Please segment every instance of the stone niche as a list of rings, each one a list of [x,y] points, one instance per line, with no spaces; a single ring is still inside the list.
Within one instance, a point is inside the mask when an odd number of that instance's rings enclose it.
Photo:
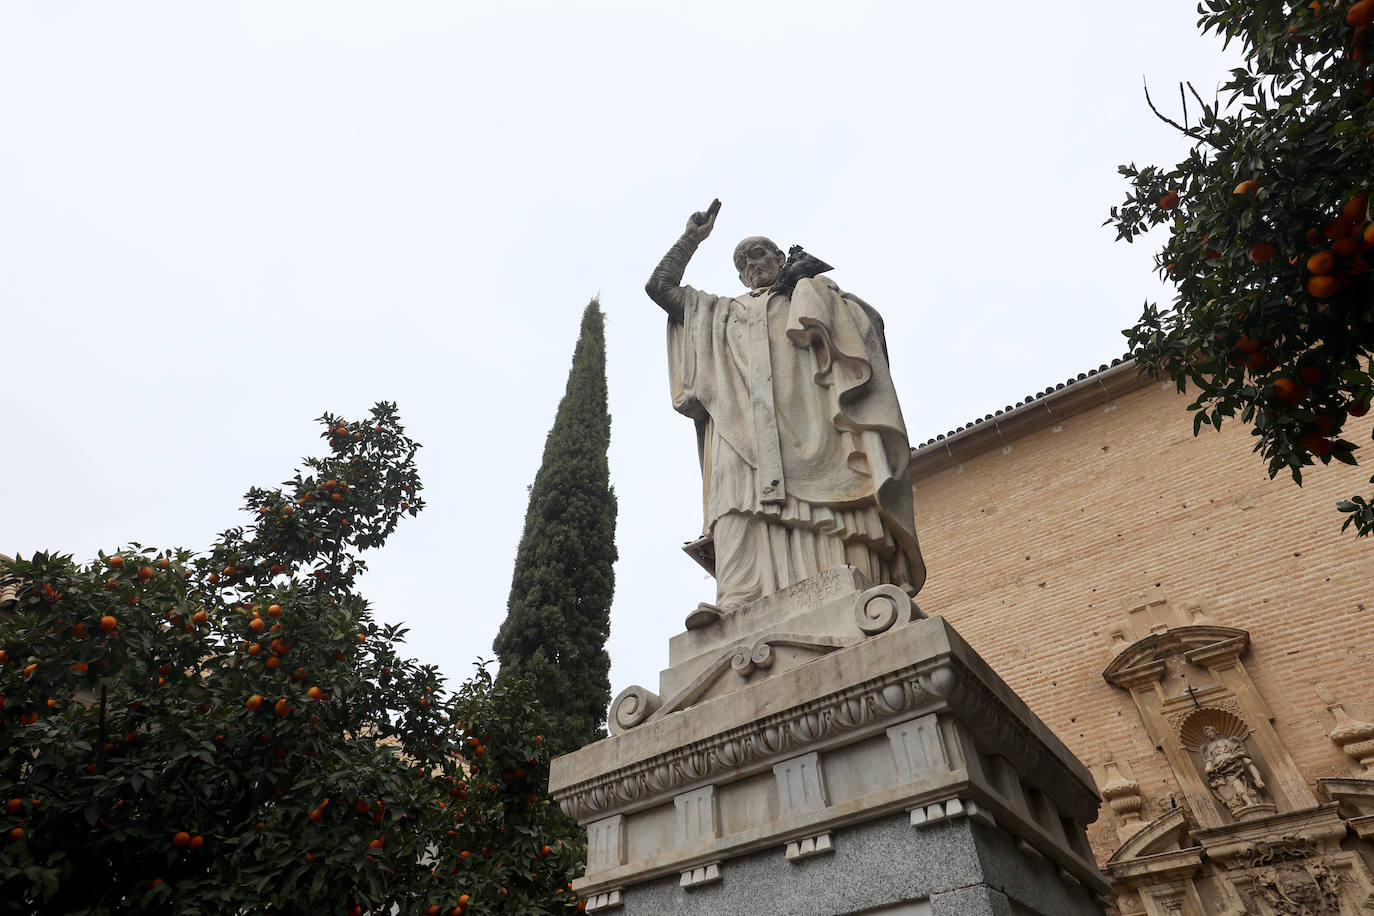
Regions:
[[[1145,730],[1165,758],[1181,791],[1180,804],[1146,824],[1136,815],[1143,803],[1139,785],[1109,761],[1102,791],[1121,818],[1121,846],[1105,863],[1117,912],[1125,916],[1242,916],[1315,916],[1374,913],[1374,879],[1363,854],[1374,820],[1374,781],[1363,778],[1318,778],[1319,799],[1301,775],[1242,659],[1251,643],[1246,630],[1218,625],[1195,607],[1186,623],[1159,598],[1128,610],[1152,624],[1147,635],[1130,644],[1117,632],[1113,658],[1103,673],[1105,680],[1131,694]],[[1335,720],[1330,739],[1360,764],[1374,726],[1353,719],[1333,696],[1323,695]]]
[[[871,587],[850,568],[839,568],[758,602],[710,627],[675,636],[658,693],[631,687],[612,704],[612,736],[553,762],[552,797],[589,832],[588,870],[573,886],[593,911],[620,909],[627,913],[829,913],[956,914],[1032,912],[1071,915],[1100,913],[1107,885],[1092,859],[1083,828],[1097,817],[1099,802],[1087,771],[942,618],[926,619],[905,594],[890,586]]]

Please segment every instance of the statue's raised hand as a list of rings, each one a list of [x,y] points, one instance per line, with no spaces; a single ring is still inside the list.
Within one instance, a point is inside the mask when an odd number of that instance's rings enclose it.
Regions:
[[[697,243],[704,241],[712,232],[717,214],[721,205],[719,199],[714,199],[706,211],[698,211],[689,218],[684,234]]]

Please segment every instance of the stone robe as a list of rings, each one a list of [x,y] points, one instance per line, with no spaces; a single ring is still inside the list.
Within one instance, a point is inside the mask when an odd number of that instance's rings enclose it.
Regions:
[[[852,564],[875,582],[892,582],[915,594],[926,576],[915,534],[907,433],[889,372],[881,319],[871,307],[825,278],[800,280],[792,294],[761,291],[724,298],[681,286],[682,318],[669,320],[668,347],[673,406],[696,422],[704,486],[705,533],[714,539],[719,604],[726,608],[743,604],[837,565]]]

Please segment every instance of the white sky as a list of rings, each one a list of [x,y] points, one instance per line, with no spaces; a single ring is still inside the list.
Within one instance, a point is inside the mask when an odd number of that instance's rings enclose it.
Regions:
[[[322,445],[313,419],[327,409],[355,419],[378,399],[394,400],[418,441],[428,510],[400,527],[362,584],[381,618],[410,625],[409,652],[461,680],[501,624],[527,495],[565,381],[583,305],[599,291],[606,314],[620,559],[610,641],[613,693],[634,682],[655,690],[670,636],[713,585],[677,547],[700,529],[700,484],[692,427],[668,403],[662,315],[641,287],[692,211],[723,199],[716,231],[688,270],[687,283],[721,293],[738,289],[729,254],[746,234],[802,245],[837,268],[830,276],[884,313],[897,384],[914,444],[1118,356],[1143,300],[1159,297],[1148,244],[1119,245],[1101,222],[1126,191],[1117,164],[1177,160],[1183,147],[1147,110],[1139,87],[1147,76],[1159,101],[1176,100],[1180,78],[1209,93],[1227,74],[1219,42],[1196,35],[1195,0],[1067,0],[1050,8],[1026,3],[645,3],[51,2],[0,1],[0,352],[5,371],[0,552],[62,551],[86,558],[130,541],[204,548],[222,528],[248,521],[236,508],[249,485],[273,485]]]

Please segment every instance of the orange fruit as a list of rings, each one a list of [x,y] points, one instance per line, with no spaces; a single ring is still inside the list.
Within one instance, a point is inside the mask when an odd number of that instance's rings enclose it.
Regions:
[[[153,574],[153,569],[147,565],[139,568],[136,575],[141,582],[145,582],[152,578]]]
[[[268,617],[276,618],[280,616],[282,612],[281,606],[277,604],[274,604],[268,607],[267,611]]]
[[[1305,387],[1290,378],[1280,378],[1275,381],[1273,386],[1275,395],[1286,402],[1295,405],[1301,402],[1306,397],[1307,391]]]
[[[1319,432],[1314,431],[1304,434],[1299,440],[1299,445],[1313,454],[1319,456],[1329,454],[1333,449],[1333,444]]]
[[[291,706],[285,698],[281,698],[274,705],[274,713],[280,717],[286,716],[291,710]]]
[[[1374,245],[1374,222],[1372,222],[1364,228],[1363,235],[1363,240],[1368,244]]]
[[[324,698],[325,693],[319,686],[313,686],[306,692],[310,699],[318,701]]]
[[[25,830],[21,827],[14,827],[8,831],[7,836],[8,840],[12,842],[19,841],[23,836]]]
[[[192,618],[193,623],[200,625],[204,624],[208,622],[209,616],[207,612],[203,610],[200,610],[195,613]]]
[[[1370,407],[1370,399],[1366,397],[1359,400],[1352,399],[1347,409],[1350,416],[1357,417],[1362,417],[1367,413]]]
[[[1359,192],[1353,196],[1342,208],[1342,216],[1353,223],[1363,219],[1366,214],[1368,200],[1364,192]]]
[[[246,707],[251,711],[255,712],[260,710],[264,701],[262,695],[254,694],[249,697],[245,704]]]
[[[1306,365],[1301,368],[1299,372],[1299,377],[1302,382],[1308,385],[1313,385],[1319,383],[1323,376],[1323,371],[1321,367],[1316,365]]]
[[[117,619],[112,615],[105,615],[100,618],[99,625],[101,631],[108,634],[114,632],[118,624]]]
[[[27,677],[32,676],[37,667],[37,663],[32,663],[24,667],[23,672],[24,676]]]
[[[1306,264],[1307,271],[1314,275],[1324,275],[1329,274],[1334,270],[1336,262],[1335,255],[1330,251],[1322,251],[1308,258]]]
[[[121,569],[124,564],[124,557],[116,555],[109,557],[108,561],[110,566],[115,569]]]
[[[1359,251],[1360,245],[1360,241],[1353,236],[1335,240],[1332,244],[1330,248],[1331,253],[1340,257],[1349,257],[1354,255]]]
[[[249,623],[250,630],[256,633],[261,633],[266,627],[266,623],[260,618],[255,618]]]
[[[12,798],[6,804],[6,813],[11,815],[19,813],[23,808],[23,800],[16,798]]]
[[[280,664],[280,659],[274,655],[268,657],[265,661],[265,666],[268,671],[276,671]]]
[[[1351,6],[1346,15],[1346,23],[1359,28],[1374,24],[1374,0],[1361,0]]]
[[[172,844],[178,848],[184,848],[189,845],[191,838],[190,834],[185,831],[179,831],[172,837]]]
[[[1251,246],[1249,250],[1249,257],[1251,261],[1258,264],[1262,264],[1273,258],[1277,253],[1276,246],[1270,242],[1260,242]]]
[[[1169,211],[1175,208],[1181,200],[1178,192],[1171,190],[1161,197],[1158,202],[1159,206],[1164,210]]]
[[[384,844],[384,838],[378,838],[369,842],[367,849],[380,849]]]
[[[1330,275],[1316,275],[1309,278],[1307,282],[1307,292],[1315,298],[1322,299],[1332,298],[1339,291],[1340,283],[1339,279]]]
[[[1353,221],[1344,218],[1340,218],[1327,223],[1323,228],[1324,237],[1328,240],[1333,241],[1351,235],[1353,230]]]
[[[255,643],[248,646],[247,653],[251,656],[256,656],[260,654],[262,650],[262,645]]]
[[[1233,194],[1240,195],[1255,194],[1259,187],[1258,182],[1254,180],[1246,180],[1239,183],[1235,188]]]

